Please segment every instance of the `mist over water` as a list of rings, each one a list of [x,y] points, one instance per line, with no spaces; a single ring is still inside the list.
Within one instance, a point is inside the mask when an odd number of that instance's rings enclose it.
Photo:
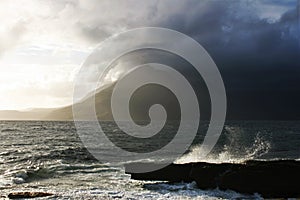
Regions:
[[[117,198],[148,199],[155,198],[192,199],[196,198],[201,199],[207,198],[212,199],[245,198],[261,198],[257,196],[244,196],[233,191],[222,191],[216,190],[204,191],[196,188],[195,183],[183,183],[171,184],[160,182],[140,181],[130,180],[130,176],[124,173],[123,163],[117,163],[113,166],[96,159],[88,152],[79,139],[73,122],[35,122],[31,121],[25,122],[1,121],[0,126],[0,188],[4,194],[14,191],[23,191],[40,190],[54,192],[58,197],[75,198]],[[201,161],[218,163],[227,162],[241,162],[254,159],[272,160],[277,159],[300,159],[300,126],[298,122],[292,121],[288,122],[280,121],[231,121],[226,123],[222,134],[216,146],[206,159],[199,160],[201,142],[204,135],[204,131],[208,124],[204,123],[200,125],[199,133],[189,151],[175,162],[179,163],[196,162]],[[119,134],[115,127],[106,121],[106,128],[113,134]],[[105,144],[98,144],[106,156],[113,150],[107,148]],[[169,127],[164,134],[175,130]]]

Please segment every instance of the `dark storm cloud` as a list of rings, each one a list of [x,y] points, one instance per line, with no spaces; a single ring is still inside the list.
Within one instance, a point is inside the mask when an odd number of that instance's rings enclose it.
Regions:
[[[82,18],[77,24],[84,37],[93,42],[99,42],[122,29],[127,29],[145,26],[154,26],[170,28],[184,33],[192,37],[205,47],[215,61],[223,75],[226,85],[229,90],[266,89],[280,88],[287,89],[300,89],[295,82],[299,77],[299,19],[296,0],[280,1],[275,0],[247,1],[238,1],[234,0],[224,1],[197,1],[193,0],[183,1],[167,1],[165,0],[146,3],[142,3],[138,1],[131,1],[114,6],[113,2],[105,4],[101,6],[93,6],[88,19]],[[287,10],[280,18],[274,21],[272,12],[279,13],[272,7],[281,8]],[[264,15],[260,11],[262,7],[266,12],[271,12],[270,19]],[[109,14],[105,11],[109,9]]]
[[[281,118],[300,118],[300,77],[299,12],[296,0],[280,1],[275,0],[249,1],[191,1],[157,1],[153,3],[140,4],[134,1],[130,1],[134,6],[122,5],[117,9],[121,12],[117,16],[111,15],[110,20],[105,22],[103,27],[103,21],[95,20],[91,29],[83,29],[84,36],[95,41],[99,34],[107,36],[113,32],[106,24],[110,24],[128,29],[144,26],[155,26],[173,29],[184,33],[192,37],[205,47],[216,63],[223,77],[228,96],[229,115],[233,118],[268,118],[274,116]],[[121,9],[125,6],[127,10]],[[104,30],[100,31],[102,26]]]
[[[165,27],[172,28],[187,34],[195,39],[203,45],[215,61],[222,74],[227,91],[228,97],[228,114],[229,118],[238,119],[300,119],[300,81],[299,14],[296,6],[292,7],[276,21],[271,21],[265,18],[261,18],[255,11],[249,12],[249,8],[245,7],[241,4],[237,3],[228,4],[227,0],[226,2],[210,2],[206,9],[202,11],[196,6],[190,7],[186,13],[166,19],[163,24]],[[290,0],[289,5],[293,4]]]
[[[285,1],[281,0],[262,0],[261,2],[265,4],[271,5],[284,6],[290,7],[291,5],[291,7],[294,6],[296,1],[294,0],[283,0]]]
[[[224,76],[226,83],[230,89],[255,89],[266,88],[271,89],[278,85],[280,88],[299,89],[299,86],[295,85],[291,86],[290,82],[299,79],[299,36],[298,15],[296,7],[292,8],[287,12],[276,22],[270,22],[266,19],[260,17],[255,11],[249,12],[249,8],[242,4],[232,2],[231,4],[226,1],[211,1],[203,8],[194,4],[187,9],[188,12],[175,15],[165,19],[162,23],[163,27],[171,28],[187,34],[201,43],[207,50],[214,59]]]
[[[163,22],[163,26],[180,31],[187,34],[195,39],[203,45],[215,61],[222,74],[228,95],[228,118],[235,119],[300,119],[300,77],[299,12],[294,0],[284,3],[274,1],[272,5],[278,5],[291,6],[289,10],[282,15],[278,21],[272,21],[261,17],[256,13],[254,8],[249,9],[248,5],[225,1],[221,2],[211,1],[202,11],[200,6],[189,6],[188,12],[170,17]],[[264,3],[272,4],[269,1]]]

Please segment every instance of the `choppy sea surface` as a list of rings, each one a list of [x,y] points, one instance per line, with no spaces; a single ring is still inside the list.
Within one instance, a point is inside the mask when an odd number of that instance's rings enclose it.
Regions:
[[[170,199],[261,199],[259,194],[248,195],[240,194],[234,191],[206,190],[198,190],[195,183],[173,183],[131,180],[129,175],[125,175],[123,163],[111,165],[95,159],[85,148],[78,136],[73,122],[51,122],[29,121],[0,121],[0,198],[14,191],[42,191],[56,194],[42,199]],[[201,140],[201,136],[195,139],[194,144],[187,153],[175,162],[179,163],[202,161],[211,162],[242,162],[246,160],[257,159],[271,160],[276,159],[300,159],[300,121],[231,121],[226,123],[220,139],[212,152],[207,158],[199,160],[199,147],[197,140]],[[106,129],[114,133],[113,127]],[[113,149],[105,149],[105,151],[113,151]],[[204,129],[208,125],[203,123]],[[107,127],[110,127],[108,122]]]

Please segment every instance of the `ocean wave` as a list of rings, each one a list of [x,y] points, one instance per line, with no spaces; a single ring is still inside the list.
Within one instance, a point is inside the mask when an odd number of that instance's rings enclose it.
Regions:
[[[1,132],[17,132],[22,131],[20,129],[10,128],[4,128],[6,129],[1,129]]]
[[[13,171],[9,171],[4,174],[4,176],[6,180],[10,180],[12,184],[20,184],[27,183],[32,181],[50,178],[54,176],[55,172],[56,171],[52,168],[42,167],[38,167],[34,169],[22,169]]]
[[[250,160],[258,159],[269,152],[271,148],[271,144],[269,140],[268,140],[259,132],[257,133],[251,146],[247,146],[242,143],[240,145],[238,139],[234,133],[236,131],[242,132],[240,130],[236,130],[230,127],[225,127],[225,128],[229,134],[227,134],[227,140],[229,140],[229,144],[225,144],[220,152],[213,154],[208,155],[206,158],[201,158],[202,150],[201,146],[198,145],[192,148],[188,153],[184,155],[180,158],[175,161],[175,163],[181,164],[185,163],[196,162],[221,163],[241,163]]]
[[[62,162],[71,163],[78,163],[85,162],[89,163],[100,162],[90,154],[86,149],[86,148],[79,146],[81,147],[71,147],[59,149],[49,150],[45,151],[46,146],[42,148],[43,152],[39,151],[35,152],[23,152],[23,156],[20,156],[15,158],[10,161],[7,161],[7,163],[20,163],[24,162],[39,163],[50,161],[54,161],[58,160]]]
[[[59,177],[70,174],[74,175],[75,174],[94,174],[98,173],[98,174],[110,172],[115,172],[120,171],[120,169],[112,167],[107,166],[102,164],[63,164],[58,162],[53,164],[48,163],[48,165],[41,165],[39,166],[35,165],[29,166],[25,169],[20,169],[8,171],[2,176],[3,180],[7,180],[6,182],[7,184],[12,183],[17,184],[21,184],[39,180],[52,178]]]
[[[81,161],[79,162],[88,161],[93,161],[91,162],[99,161],[91,155],[84,147],[76,147],[74,148],[69,148],[57,150],[53,150],[48,153],[47,155],[43,156],[43,158],[48,159],[52,159],[54,158],[62,160],[73,161]]]

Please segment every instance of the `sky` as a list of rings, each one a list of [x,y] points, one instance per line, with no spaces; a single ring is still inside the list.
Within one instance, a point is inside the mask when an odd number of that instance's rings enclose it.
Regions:
[[[99,43],[114,34],[134,28],[152,26],[169,28],[184,33],[198,41],[205,48],[215,61],[223,77],[226,89],[231,97],[238,99],[249,98],[245,96],[237,96],[242,92],[249,94],[271,94],[261,100],[271,101],[275,93],[292,95],[292,105],[297,98],[300,91],[299,30],[299,2],[295,0],[246,0],[242,1],[232,0],[223,1],[217,0],[208,1],[188,0],[163,0],[143,1],[137,0],[119,1],[101,0],[103,1],[84,0],[0,0],[0,110],[25,109],[39,107],[59,107],[72,103],[73,87],[74,78],[84,61]]]

